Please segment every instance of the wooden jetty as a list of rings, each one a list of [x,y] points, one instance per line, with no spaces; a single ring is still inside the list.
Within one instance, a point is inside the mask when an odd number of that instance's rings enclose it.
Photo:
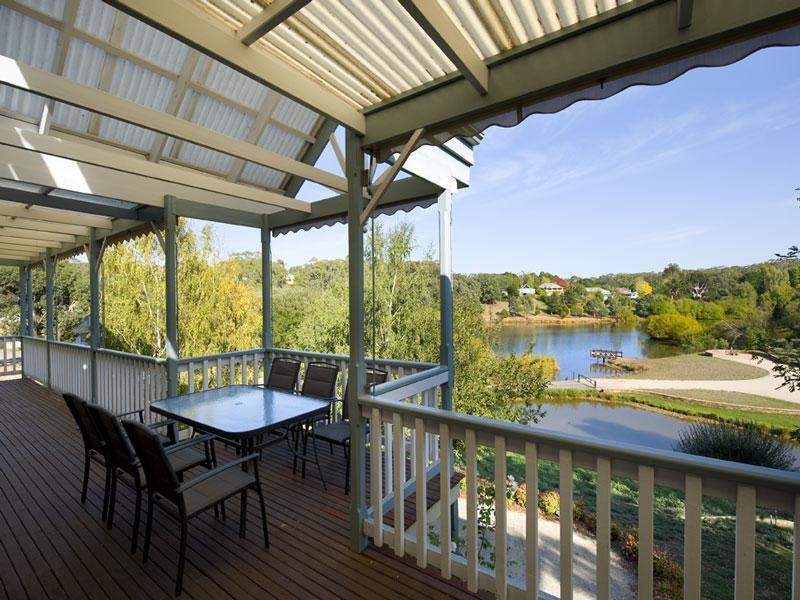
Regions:
[[[620,350],[594,349],[590,350],[590,356],[594,358],[600,358],[604,362],[611,359],[622,358],[624,353]]]

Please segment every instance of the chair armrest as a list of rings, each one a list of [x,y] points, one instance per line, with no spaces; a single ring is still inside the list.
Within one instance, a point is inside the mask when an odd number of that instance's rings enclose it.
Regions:
[[[165,419],[165,420],[154,422],[147,425],[149,429],[157,429],[162,427],[173,426],[178,422],[173,419]]]
[[[165,453],[169,454],[179,450],[216,439],[216,437],[212,434],[204,434],[204,435],[177,443],[176,443],[164,448]]]
[[[177,488],[177,493],[180,494],[200,483],[216,476],[222,472],[250,461],[254,461],[254,468],[257,468],[257,463],[259,456],[257,453],[253,453],[229,462],[208,471],[184,483]]]
[[[121,413],[117,413],[115,416],[119,418],[123,417],[127,417],[133,415],[138,415],[140,423],[144,423],[144,413],[145,409],[138,409],[134,410]]]

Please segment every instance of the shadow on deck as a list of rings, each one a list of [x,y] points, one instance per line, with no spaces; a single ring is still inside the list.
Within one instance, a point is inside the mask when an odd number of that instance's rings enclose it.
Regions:
[[[82,468],[82,442],[61,398],[32,382],[20,379],[0,382],[0,536],[0,581],[4,595],[10,598],[171,598],[177,559],[178,523],[157,512],[150,562],[141,565],[141,550],[133,557],[128,551],[133,509],[133,492],[121,484],[114,529],[108,532],[100,521],[103,474],[94,466],[86,506],[80,504],[79,491]],[[419,569],[411,560],[395,558],[388,550],[370,546],[362,555],[349,551],[349,497],[343,493],[344,463],[340,449],[320,448],[329,491],[324,492],[312,464],[307,479],[292,475],[291,454],[282,443],[266,450],[261,466],[270,532],[270,550],[263,549],[256,499],[250,496],[247,540],[238,539],[238,500],[228,501],[228,521],[215,520],[211,511],[191,521],[183,598],[270,598],[474,598],[459,581],[440,580],[437,569]]]

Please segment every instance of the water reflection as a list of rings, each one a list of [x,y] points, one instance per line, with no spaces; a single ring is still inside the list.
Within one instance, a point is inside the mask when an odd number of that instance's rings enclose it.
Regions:
[[[572,379],[578,375],[613,376],[620,373],[589,356],[591,349],[621,350],[625,358],[655,358],[680,354],[679,347],[652,341],[647,334],[634,327],[625,327],[612,325],[578,326],[574,327],[556,326],[538,327],[514,324],[501,327],[495,350],[500,354],[523,354],[531,352],[538,355],[552,355],[556,357],[560,369],[558,377],[562,379]]]

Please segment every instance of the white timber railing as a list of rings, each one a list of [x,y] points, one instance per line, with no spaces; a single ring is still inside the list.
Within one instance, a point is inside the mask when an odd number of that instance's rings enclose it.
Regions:
[[[50,362],[49,377],[50,388],[61,393],[71,393],[85,399],[90,398],[92,393],[92,374],[91,370],[92,354],[92,349],[87,346],[69,343],[51,341],[49,357]],[[40,380],[44,383],[48,383],[47,372],[45,378]],[[25,376],[37,378],[27,372],[27,363]],[[26,347],[32,340],[27,337],[25,341]]]
[[[27,377],[46,383],[48,375],[48,350],[47,341],[42,339],[30,337],[22,337],[23,374]]]
[[[786,514],[800,533],[800,474],[636,446],[550,432],[539,428],[446,411],[414,401],[422,390],[434,390],[442,383],[437,369],[409,384],[409,377],[392,387],[377,386],[372,395],[359,395],[361,413],[369,423],[369,503],[362,530],[377,546],[390,545],[397,556],[414,556],[419,567],[438,566],[444,579],[455,576],[467,582],[469,591],[489,590],[501,598],[539,598],[539,547],[538,474],[540,461],[554,461],[559,467],[560,516],[559,565],[560,598],[571,600],[579,566],[573,544],[573,473],[576,468],[589,470],[596,476],[596,596],[603,600],[611,597],[611,514],[612,476],[638,481],[638,599],[645,600],[654,598],[654,522],[656,485],[681,491],[685,498],[684,562],[684,598],[701,598],[701,557],[702,503],[704,495],[726,499],[735,505],[735,564],[734,599],[755,599],[756,531],[757,507]],[[528,502],[525,509],[524,581],[509,578],[507,515],[507,456],[509,452],[524,460]],[[479,543],[479,457],[488,449],[494,453],[494,532],[495,568],[482,565]],[[451,549],[451,512],[442,508],[455,503],[460,488],[451,488],[452,444],[457,441],[463,452],[466,503],[465,526],[466,549],[462,556]],[[388,511],[393,511],[393,524],[404,523],[404,500],[413,492],[416,498],[415,522],[404,531],[383,522]],[[800,598],[800,539],[794,535],[792,597]],[[427,481],[438,474],[440,498],[434,509],[426,510]],[[428,534],[438,519],[438,540]],[[436,460],[428,450],[431,443],[439,446]]]
[[[0,369],[0,376],[8,376],[17,375],[22,373],[22,342],[19,336],[0,336],[0,340],[2,340],[2,366]]]

